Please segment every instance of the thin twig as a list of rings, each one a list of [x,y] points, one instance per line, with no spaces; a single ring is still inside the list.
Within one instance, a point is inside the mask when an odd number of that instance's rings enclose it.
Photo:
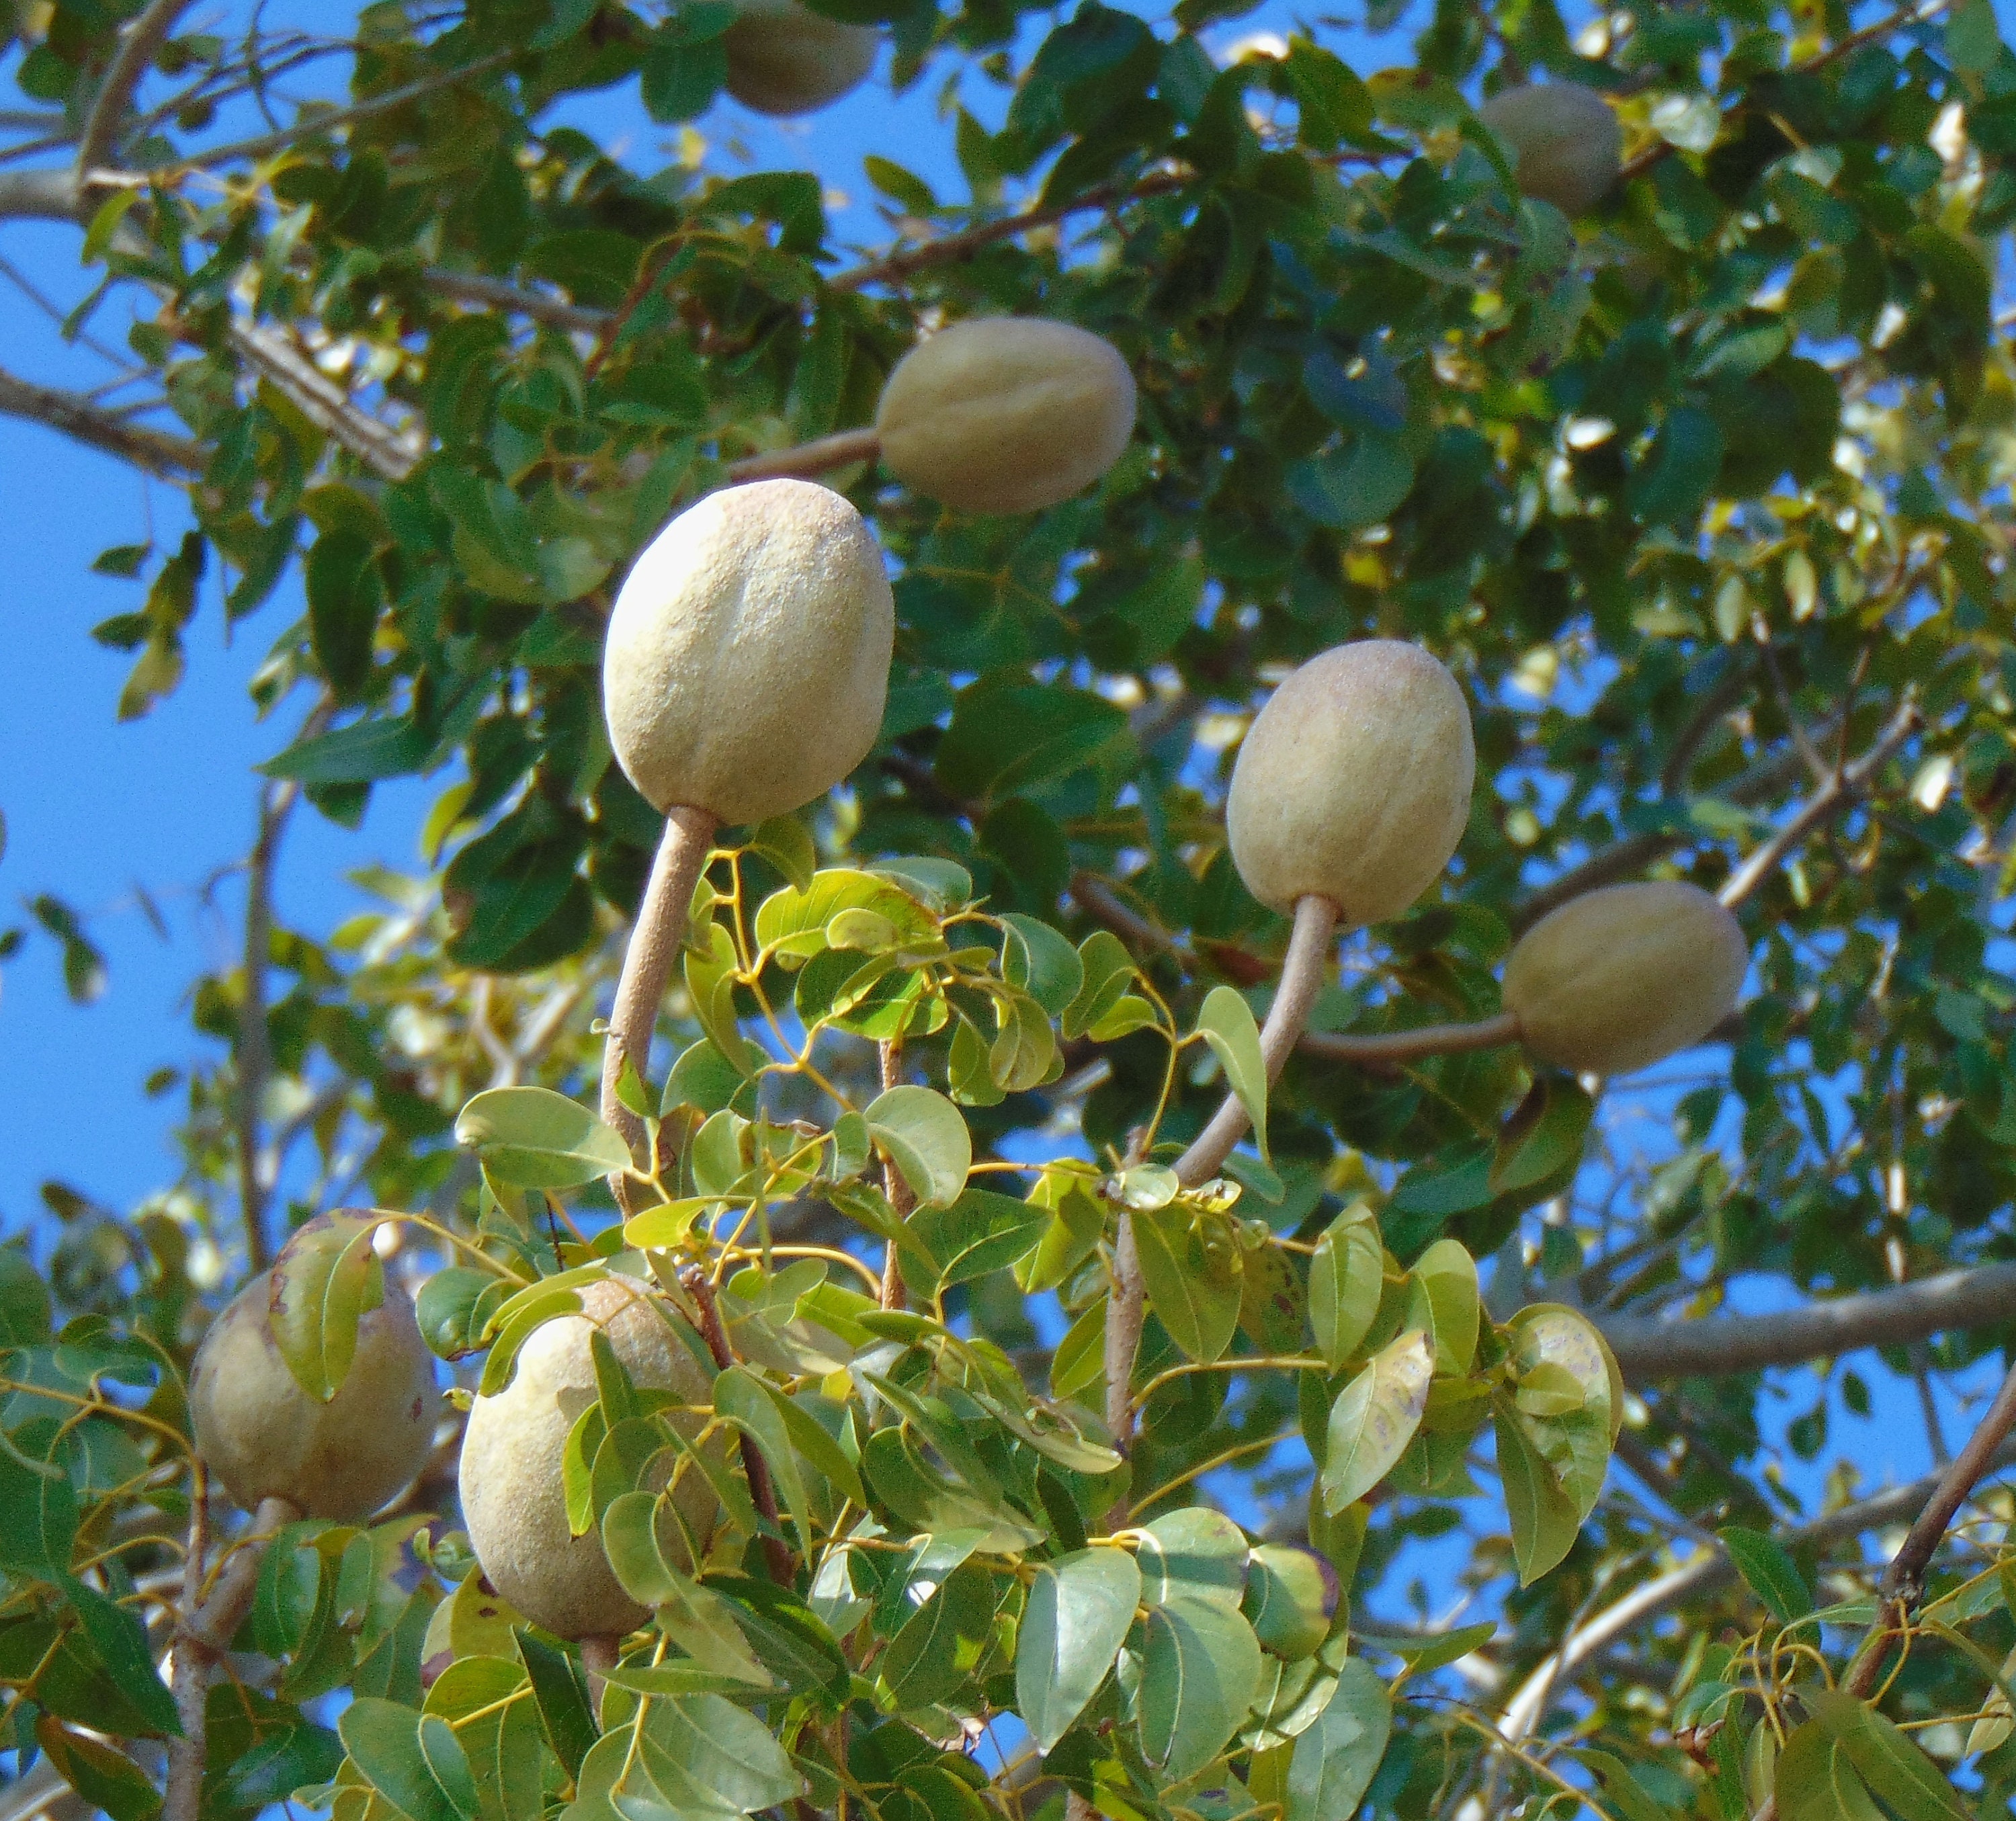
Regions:
[[[625,956],[610,1018],[603,1064],[600,1108],[602,1118],[624,1138],[639,1168],[648,1175],[656,1162],[649,1154],[645,1122],[621,1101],[620,1088],[626,1062],[641,1079],[648,1079],[651,1040],[659,1009],[683,937],[691,899],[707,857],[718,821],[709,812],[676,805],[670,811]],[[628,1176],[620,1173],[610,1178],[611,1189],[626,1212],[633,1211],[634,1190]]]
[[[758,1446],[745,1431],[740,1436],[741,1456],[753,1503],[759,1516],[771,1528],[762,1538],[764,1556],[772,1581],[787,1589],[792,1585],[790,1552],[782,1535],[779,1512],[772,1477]],[[718,1370],[725,1371],[737,1363],[704,1269],[697,1264],[687,1266],[679,1275],[680,1285],[694,1301],[700,1316],[699,1329]]]
[[[79,139],[75,167],[81,182],[88,182],[93,171],[113,162],[117,149],[121,126],[139,86],[192,0],[153,0],[124,33]]]
[[[1304,1031],[1296,1044],[1300,1053],[1321,1059],[1365,1064],[1395,1064],[1433,1056],[1485,1049],[1517,1042],[1521,1035],[1517,1018],[1508,1012],[1472,1023],[1433,1024],[1381,1034],[1361,1034]]]
[[[420,282],[424,289],[455,300],[481,304],[487,308],[524,315],[570,332],[596,335],[607,325],[611,312],[514,285],[507,280],[441,268],[428,268],[421,273]]]
[[[1919,730],[1924,719],[1915,702],[1907,699],[1867,751],[1852,763],[1835,770],[1823,785],[1778,830],[1747,858],[1724,884],[1716,895],[1723,904],[1732,909],[1743,902],[1809,834],[1847,808],[1861,794],[1882,766]]]

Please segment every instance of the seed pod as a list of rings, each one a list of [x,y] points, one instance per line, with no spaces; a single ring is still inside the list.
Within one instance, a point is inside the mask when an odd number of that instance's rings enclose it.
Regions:
[[[286,1498],[308,1517],[349,1521],[366,1517],[414,1479],[427,1463],[438,1409],[434,1359],[419,1334],[411,1302],[398,1284],[387,1283],[380,1306],[362,1315],[351,1369],[329,1402],[319,1402],[297,1384],[275,1344],[269,1319],[271,1276],[263,1272],[247,1285],[211,1325],[197,1351],[189,1388],[196,1452],[238,1504],[250,1511],[266,1497]]]
[[[782,117],[817,111],[846,95],[862,83],[872,71],[880,45],[880,34],[870,27],[851,25],[815,13],[795,0],[736,0],[737,17],[723,36],[728,92],[757,113]]]
[[[875,419],[884,464],[905,487],[960,511],[1011,514],[1043,509],[1081,491],[1109,470],[1128,444],[1136,419],[1134,378],[1118,351],[1102,337],[1071,324],[1032,318],[979,318],[955,323],[922,341],[899,362],[885,383]]]
[[[1589,892],[1565,902],[1528,930],[1512,950],[1503,973],[1504,1007],[1517,1017],[1528,1050],[1544,1062],[1575,1071],[1615,1075],[1642,1068],[1690,1047],[1705,1036],[1733,1007],[1748,964],[1748,948],[1736,918],[1711,894],[1683,881],[1626,883]]]
[[[608,628],[603,668],[605,711],[615,755],[633,785],[661,812],[679,804],[709,812],[724,824],[758,822],[818,798],[847,776],[871,749],[880,728],[893,641],[894,603],[881,553],[859,513],[839,494],[808,481],[780,478],[711,494],[671,521],[639,556],[621,589]]]
[[[1227,797],[1226,820],[1233,860],[1248,888],[1261,902],[1285,913],[1304,895],[1319,894],[1336,903],[1346,924],[1370,924],[1399,915],[1434,882],[1453,855],[1467,819],[1475,763],[1468,707],[1456,679],[1432,655],[1404,641],[1370,640],[1337,646],[1309,660],[1284,680],[1255,720],[1239,751]]]
[[[1621,167],[1622,135],[1616,116],[1599,92],[1579,83],[1557,82],[1541,85],[1524,85],[1502,91],[1480,106],[1478,117],[1510,149],[1518,184],[1525,195],[1549,202],[1571,218],[1600,202],[1616,182]]]
[[[647,1616],[616,1580],[596,1532],[571,1535],[563,1473],[566,1444],[576,1419],[599,1396],[589,1337],[599,1325],[637,1387],[671,1391],[682,1402],[705,1406],[711,1402],[711,1376],[678,1330],[686,1326],[676,1309],[639,1282],[611,1276],[581,1289],[582,1313],[557,1317],[536,1329],[518,1354],[511,1383],[497,1395],[477,1398],[465,1431],[459,1470],[461,1504],[471,1544],[491,1586],[521,1613],[559,1636],[572,1639],[634,1630]],[[721,1515],[718,1500],[707,1478],[689,1466],[682,1476],[674,1503],[704,1550]],[[701,1418],[681,1421],[682,1431],[697,1431]],[[671,1564],[683,1571],[693,1565],[684,1559]]]

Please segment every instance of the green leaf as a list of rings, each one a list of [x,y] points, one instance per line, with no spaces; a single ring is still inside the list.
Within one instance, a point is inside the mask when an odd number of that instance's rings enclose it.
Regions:
[[[1377,1221],[1367,1204],[1354,1203],[1339,1215],[1317,1241],[1311,1261],[1309,1283],[1310,1319],[1318,1350],[1333,1369],[1342,1366],[1356,1351],[1377,1317],[1384,1290],[1384,1254]]]
[[[1036,918],[1010,912],[1003,916],[1003,977],[1010,986],[1027,992],[1050,1017],[1060,1017],[1075,1001],[1084,985],[1084,969],[1078,952],[1063,934]]]
[[[1042,1204],[968,1186],[948,1208],[919,1207],[908,1225],[937,1265],[934,1280],[913,1286],[926,1295],[1017,1264],[1032,1251],[1053,1217]]]
[[[893,1162],[923,1207],[950,1207],[963,1191],[972,1160],[971,1139],[963,1117],[946,1096],[925,1087],[905,1085],[886,1089],[864,1111],[872,1135]]]
[[[748,850],[761,856],[776,869],[794,890],[802,894],[810,889],[817,869],[817,849],[811,833],[797,815],[790,814],[769,819],[751,831],[745,844]]]
[[[948,1700],[967,1680],[978,1661],[992,1629],[996,1605],[992,1577],[979,1565],[968,1561],[948,1574],[944,1582],[903,1624],[878,1666],[881,1677],[898,1708],[920,1708]]]
[[[1362,1658],[1351,1657],[1341,1665],[1332,1697],[1315,1722],[1297,1737],[1289,1767],[1283,1821],[1329,1821],[1355,1814],[1384,1754],[1391,1731],[1391,1702],[1384,1685]]]
[[[1501,1403],[1495,1413],[1498,1461],[1521,1585],[1528,1585],[1557,1564],[1571,1549],[1579,1529],[1580,1517],[1575,1503],[1516,1416]]]
[[[49,1338],[53,1305],[51,1292],[24,1253],[13,1247],[0,1247],[0,1348],[27,1347]],[[0,822],[0,834],[4,834],[4,822]]]
[[[1267,1131],[1268,1078],[1261,1048],[1258,1024],[1245,1000],[1233,987],[1220,984],[1211,988],[1200,1009],[1197,1030],[1218,1057],[1229,1088],[1245,1110],[1252,1125],[1256,1146],[1263,1161],[1270,1161]]]
[[[1573,1757],[1597,1774],[1600,1783],[1607,1809],[1615,1815],[1616,1821],[1679,1821],[1676,1812],[1647,1792],[1625,1763],[1607,1752],[1581,1747],[1572,1751]]]
[[[1264,1648],[1280,1657],[1292,1660],[1309,1656],[1323,1643],[1329,1631],[1328,1589],[1319,1560],[1311,1550],[1291,1546],[1262,1544],[1251,1549],[1242,1607]]]
[[[1772,1782],[1780,1821],[1883,1821],[1882,1815],[1853,1765],[1845,1747],[1816,1719],[1795,1728],[1777,1754]]]
[[[1084,1549],[1037,1566],[1020,1627],[1016,1661],[1017,1708],[1041,1751],[1048,1754],[1082,1713],[1105,1679],[1132,1625],[1142,1592],[1142,1574],[1132,1556],[1117,1547]]]
[[[99,1661],[121,1693],[153,1730],[161,1734],[180,1736],[183,1731],[171,1694],[157,1669],[144,1626],[136,1614],[82,1582],[66,1578],[63,1587]]]
[[[1143,1603],[1153,1607],[1179,1600],[1220,1605],[1229,1610],[1239,1609],[1245,1596],[1250,1549],[1245,1534],[1228,1517],[1205,1506],[1189,1506],[1165,1514],[1146,1526],[1138,1546]]]
[[[1802,1700],[1820,1724],[1844,1751],[1872,1793],[1910,1821],[1974,1821],[1975,1810],[1962,1800],[1947,1778],[1907,1734],[1869,1704],[1841,1690],[1802,1690]]]
[[[1513,1193],[1532,1187],[1570,1168],[1580,1161],[1593,1114],[1593,1100],[1574,1080],[1564,1075],[1545,1074],[1540,1076],[1500,1132],[1490,1167],[1489,1185],[1492,1195]]]
[[[1192,1360],[1208,1362],[1222,1357],[1237,1329],[1240,1305],[1241,1254],[1229,1223],[1222,1217],[1177,1203],[1165,1207],[1136,1211],[1130,1216],[1149,1304],[1177,1344]]]
[[[716,1375],[713,1402],[718,1416],[740,1428],[757,1442],[798,1533],[801,1553],[808,1557],[812,1554],[814,1513],[800,1463],[800,1455],[781,1407],[784,1399],[773,1397],[768,1386],[747,1369],[734,1366]],[[860,1484],[850,1469],[847,1477],[858,1495]],[[837,1446],[826,1437],[826,1446],[837,1455]],[[805,1423],[817,1427],[812,1419],[798,1412]]]
[[[1388,1475],[1411,1441],[1422,1416],[1434,1366],[1433,1351],[1427,1335],[1417,1329],[1402,1334],[1375,1355],[1344,1388],[1332,1406],[1327,1428],[1322,1483],[1325,1508],[1334,1515],[1363,1497]]]
[[[1132,750],[1125,712],[1096,695],[1058,685],[1031,684],[1024,673],[1004,673],[981,678],[956,696],[952,722],[938,744],[933,765],[939,782],[955,797],[995,801],[1056,781],[1106,756],[1118,762]]]
[[[272,1269],[267,1314],[274,1341],[295,1381],[311,1396],[326,1403],[340,1387],[354,1357],[358,1321],[368,1309],[376,1307],[383,1297],[382,1271],[372,1247],[372,1236],[379,1223],[374,1218],[337,1211],[316,1216],[295,1232]]]
[[[163,1796],[145,1772],[129,1757],[106,1744],[60,1723],[52,1715],[43,1714],[34,1718],[32,1738],[47,1755],[52,1767],[92,1810],[102,1812],[114,1821],[146,1821],[161,1810]],[[15,1734],[25,1760],[27,1754],[27,1738],[18,1729]]]
[[[1151,1607],[1145,1622],[1137,1710],[1142,1753],[1171,1783],[1186,1780],[1219,1757],[1240,1724],[1260,1686],[1263,1657],[1251,1628],[1235,1607],[1185,1596]]]
[[[1437,1373],[1457,1376],[1469,1372],[1475,1355],[1481,1308],[1476,1265],[1467,1250],[1453,1239],[1444,1239],[1433,1243],[1413,1267],[1412,1282],[1421,1292],[1434,1343]]]
[[[1066,1039],[1075,1039],[1085,1034],[1113,1011],[1137,974],[1132,959],[1118,938],[1106,930],[1099,930],[1087,937],[1078,950],[1082,977],[1082,988],[1061,1014],[1061,1026]]]
[[[487,1089],[466,1103],[454,1128],[458,1143],[477,1151],[488,1172],[509,1186],[537,1189],[574,1187],[629,1168],[632,1160],[625,1142],[589,1110],[560,1094],[531,1085]]]
[[[1812,1612],[1814,1606],[1811,1591],[1791,1556],[1776,1539],[1755,1530],[1734,1525],[1723,1527],[1716,1533],[1744,1581],[1779,1623],[1787,1624]]]
[[[392,1700],[361,1696],[346,1707],[337,1723],[339,1734],[354,1765],[375,1792],[412,1821],[459,1821],[457,1812],[430,1767],[419,1738],[420,1714]]]
[[[433,1714],[423,1714],[419,1723],[418,1735],[422,1755],[435,1783],[461,1821],[478,1821],[482,1810],[471,1765],[455,1731],[446,1721]]]
[[[522,1627],[513,1632],[516,1648],[527,1673],[545,1739],[570,1776],[579,1776],[582,1762],[596,1735],[596,1724],[588,1704],[585,1682],[575,1658]]]
[[[804,1781],[782,1746],[762,1721],[718,1694],[704,1693],[653,1700],[641,1733],[643,1765],[675,1815],[699,1817],[751,1814],[790,1801],[803,1792]]]

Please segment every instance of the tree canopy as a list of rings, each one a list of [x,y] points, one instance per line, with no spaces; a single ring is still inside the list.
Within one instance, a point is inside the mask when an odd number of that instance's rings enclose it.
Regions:
[[[176,0],[17,0],[1,45],[0,236],[20,221],[68,223],[97,282],[67,335],[114,303],[135,318],[112,397],[38,382],[26,347],[0,369],[0,405],[186,491],[190,528],[171,549],[116,546],[99,567],[133,578],[135,606],[92,630],[132,655],[117,713],[146,714],[204,616],[269,644],[253,694],[277,730],[248,855],[237,963],[193,998],[180,1175],[0,1247],[0,1815],[234,1821],[290,1802],[346,1821],[1343,1821],[1569,1815],[1611,1820],[2003,1815],[2016,1791],[2016,1563],[1985,1474],[2015,1459],[2016,1388],[1942,1433],[1938,1390],[2000,1355],[2016,1326],[2016,376],[1996,312],[2016,219],[2016,60],[1989,2],[1701,1],[1567,14],[1553,0],[1441,0],[1391,68],[1353,68],[1321,18],[1213,56],[1242,0],[1182,0],[1169,14],[1002,0],[808,0],[826,24],[877,34],[873,80],[941,89],[946,152],[868,160],[887,244],[864,260],[838,246],[820,174],[724,172],[695,147],[661,167],[597,142],[571,104],[614,91],[700,122],[724,89],[844,78],[865,39],[757,71],[739,34],[807,17],[733,0],[379,0],[340,32],[232,30]],[[871,750],[830,792],[741,826],[635,784],[603,715],[603,641],[618,588],[673,516],[724,487],[815,477],[858,510],[894,587],[886,701]],[[1476,765],[1450,863],[1395,915],[1305,883],[1256,898],[1226,800],[1257,713],[1316,656],[1363,640],[1429,653],[1456,681]],[[1125,367],[1132,427],[905,455],[892,371],[956,325],[1031,317],[1095,335]],[[276,917],[291,822],[355,823],[376,783],[435,779],[425,864],[326,940]],[[1543,1030],[1536,995],[1643,1036],[1735,922],[1741,1002],[1648,1071]],[[204,1441],[223,1394],[191,1362],[247,1283],[272,1398],[250,1466]],[[500,1564],[542,1496],[624,1621],[515,1610]],[[389,1505],[260,1475],[349,1410],[352,1450],[392,1445],[394,1418],[420,1426]],[[1337,862],[1431,843],[1422,779],[1456,737],[1332,781],[1369,830]],[[759,746],[817,743],[837,678],[809,663],[771,699],[731,689],[685,707]],[[1877,1488],[1831,1414],[1923,1404],[1936,1473]],[[545,1398],[491,1520],[458,1485],[464,1427]],[[1657,881],[1705,933],[1669,970],[1593,894]],[[444,1397],[410,1411],[372,1388],[412,1298]],[[961,495],[967,454],[1018,484],[1086,462],[1060,496]],[[31,907],[81,985],[92,933],[57,897]],[[1442,1564],[1433,1610],[1397,1618],[1409,1564]],[[1600,99],[1543,146],[1518,110]],[[296,71],[341,98],[272,102]]]

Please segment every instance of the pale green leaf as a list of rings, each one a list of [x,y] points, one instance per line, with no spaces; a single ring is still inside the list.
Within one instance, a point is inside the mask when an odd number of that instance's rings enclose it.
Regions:
[[[1100,1547],[1079,1550],[1038,1566],[1029,1591],[1017,1643],[1016,1684],[1018,1709],[1041,1751],[1049,1752],[1083,1711],[1103,1682],[1131,1627],[1141,1597],[1142,1574],[1133,1558],[1120,1548]]]
[[[1256,1146],[1263,1159],[1270,1161],[1267,1128],[1268,1077],[1261,1046],[1259,1028],[1249,1005],[1233,988],[1222,984],[1212,988],[1200,1009],[1197,1030],[1219,1059],[1229,1088],[1246,1111],[1252,1125]]]
[[[629,1167],[632,1161],[625,1141],[588,1109],[550,1090],[529,1085],[489,1089],[476,1096],[464,1107],[455,1127],[457,1142],[477,1153],[487,1170],[497,1179],[514,1187],[535,1189],[574,1187]]]
[[[1371,1359],[1338,1395],[1328,1420],[1322,1485],[1325,1507],[1334,1515],[1363,1497],[1388,1475],[1411,1441],[1423,1415],[1435,1361],[1427,1333],[1415,1329],[1399,1336]]]
[[[923,1207],[949,1207],[963,1190],[972,1161],[971,1138],[963,1117],[949,1099],[928,1088],[905,1084],[885,1090],[864,1110],[870,1132]]]

